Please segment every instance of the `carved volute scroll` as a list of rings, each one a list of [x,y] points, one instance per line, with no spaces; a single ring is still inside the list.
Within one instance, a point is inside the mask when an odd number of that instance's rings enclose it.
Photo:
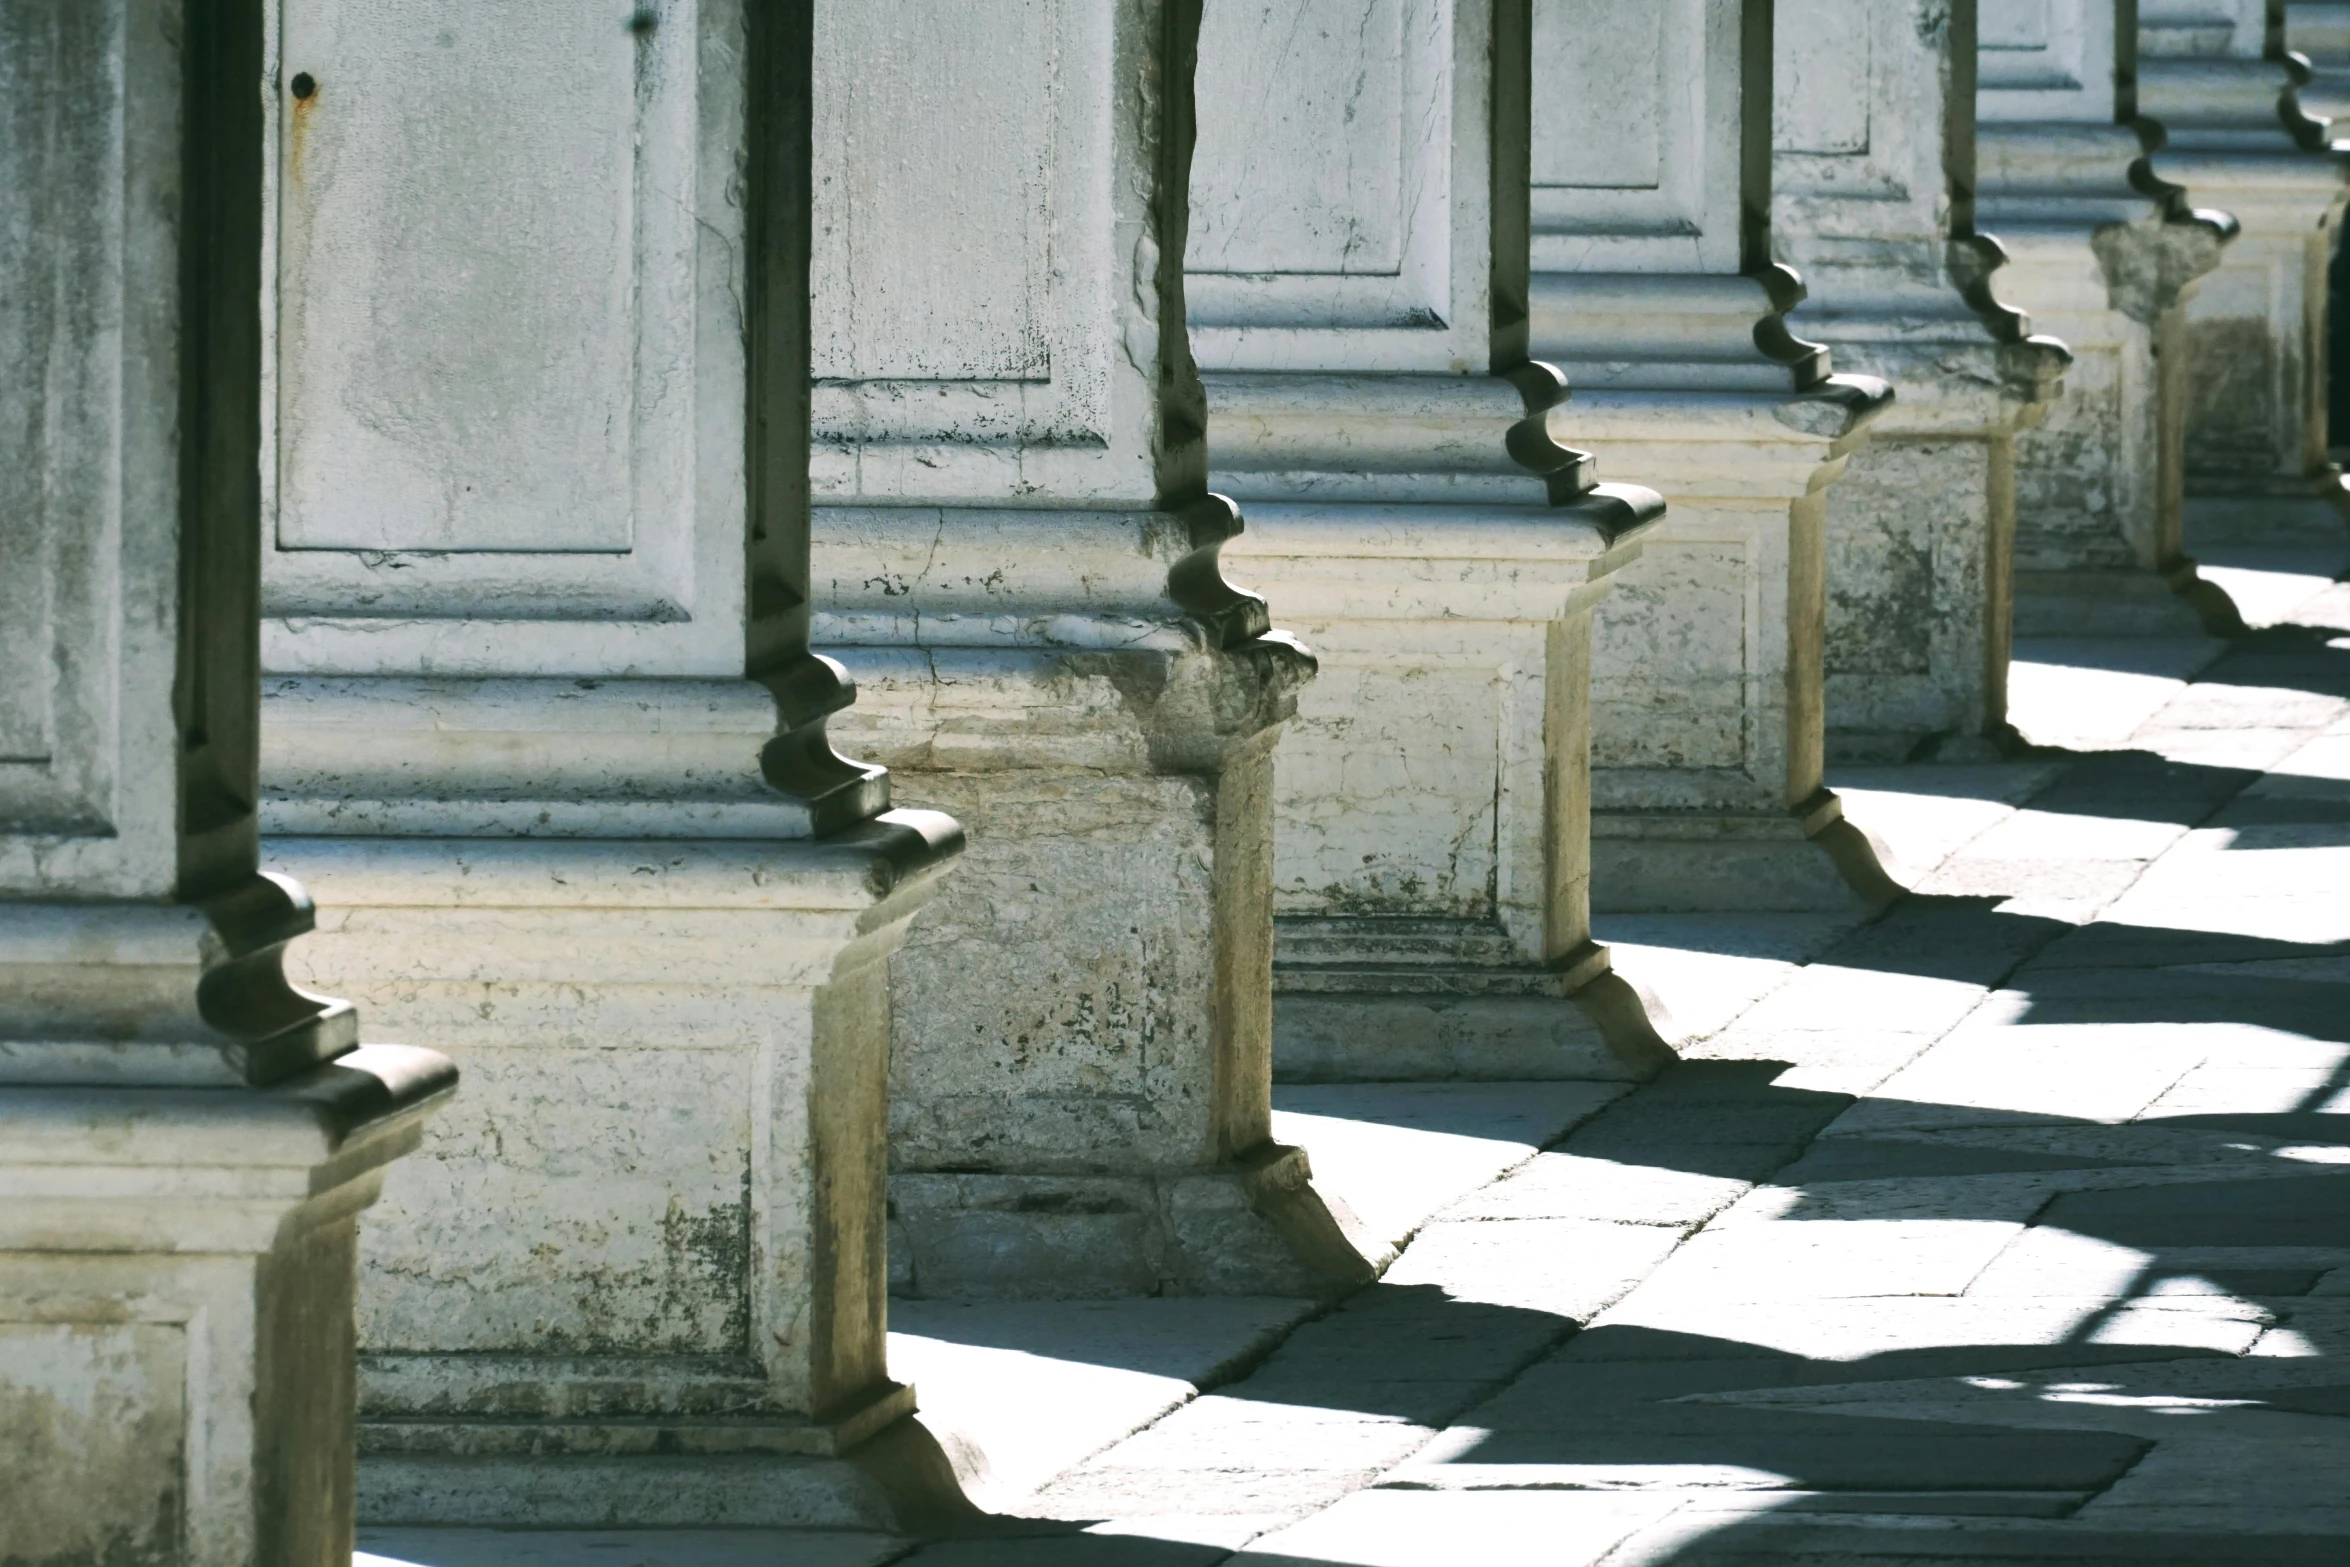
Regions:
[[[189,0],[175,34],[136,4],[22,8],[0,34],[10,162],[10,298],[0,306],[0,341],[40,345],[41,416],[12,428],[0,465],[36,485],[6,490],[0,536],[30,544],[22,569],[44,604],[0,625],[0,672],[36,679],[30,733],[0,740],[0,1046],[0,1081],[268,1084],[356,1048],[356,1019],[349,1004],[299,991],[282,974],[283,947],[313,927],[312,905],[293,881],[259,871],[258,796],[264,0]],[[109,988],[109,968],[83,955],[112,941],[143,950],[148,983]],[[76,945],[74,929],[106,933]]]
[[[779,732],[762,750],[761,769],[769,784],[806,802],[819,834],[872,818],[890,807],[887,770],[840,756],[825,735],[828,717],[854,703],[855,688],[842,665],[810,649],[809,360],[810,169],[814,0],[776,0],[748,7],[748,316],[745,608],[746,676],[766,686],[776,700]]]
[[[1159,244],[1156,282],[1159,304],[1159,365],[1161,414],[1156,431],[1160,508],[1183,517],[1191,549],[1168,570],[1168,596],[1206,628],[1213,646],[1230,649],[1265,635],[1272,628],[1268,601],[1224,577],[1221,547],[1244,530],[1240,507],[1208,489],[1207,395],[1191,350],[1185,306],[1184,264],[1190,228],[1189,185],[1197,135],[1197,99],[1194,87],[1202,13],[1200,0],[1167,0],[1160,23],[1165,28],[1163,110],[1152,204]]]
[[[297,882],[259,870],[260,593],[263,121],[264,0],[192,0],[185,17],[181,270],[179,656],[173,689],[180,749],[177,897],[202,907],[213,930],[196,1002],[204,1023],[223,1036],[223,1057],[237,1074],[254,1084],[279,1080],[358,1047],[357,1017],[350,1003],[300,990],[283,973],[284,948],[314,926],[314,908]]]

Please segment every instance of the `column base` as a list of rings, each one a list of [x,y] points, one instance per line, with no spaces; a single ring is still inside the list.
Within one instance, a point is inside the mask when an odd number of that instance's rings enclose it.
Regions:
[[[1873,837],[1843,818],[1841,800],[1824,788],[1803,806],[1779,812],[1595,811],[1593,815],[1593,908],[1600,912],[1872,912],[1888,905],[1906,891],[1886,870],[1887,853]]]
[[[2183,558],[2162,569],[2122,568],[2118,569],[2016,572],[2013,630],[2018,637],[2108,636],[2231,637],[2246,635],[2247,627],[2231,598],[2218,586],[2199,577],[2194,560]]]
[[[793,1415],[682,1414],[656,1417],[375,1415],[360,1424],[358,1517],[365,1524],[576,1528],[777,1527],[909,1530],[936,1516],[974,1512],[941,1449],[914,1420],[914,1389],[892,1382],[845,1413],[823,1420]],[[746,1403],[756,1398],[759,1380],[749,1366],[739,1368]]]
[[[1607,949],[1590,942],[1555,967],[1526,963],[1504,931],[1483,921],[1379,918],[1283,919],[1277,926],[1274,1071],[1277,1082],[1485,1080],[1646,1080],[1673,1060],[1674,1027],[1655,998],[1613,971]]]
[[[1113,1298],[1158,1295],[1271,1295],[1328,1298],[1373,1280],[1393,1250],[1365,1236],[1344,1204],[1317,1194],[1304,1150],[1271,1143],[1227,1168],[1154,1174],[1036,1174],[899,1172],[890,1179],[892,1290],[932,1298]]]
[[[329,1562],[347,1557],[352,1527],[352,1334],[357,1215],[377,1195],[387,1164],[416,1147],[424,1119],[456,1086],[451,1063],[430,1051],[376,1044],[269,1088],[0,1087],[0,1431],[8,1434],[6,1501],[0,1504],[0,1559],[12,1562]]]

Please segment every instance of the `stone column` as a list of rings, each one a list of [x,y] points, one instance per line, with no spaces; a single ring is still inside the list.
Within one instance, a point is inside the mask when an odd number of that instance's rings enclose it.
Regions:
[[[900,1515],[845,1454],[913,1408],[884,1363],[887,959],[960,843],[950,819],[888,809],[887,774],[834,752],[824,725],[853,694],[837,666],[808,652],[807,379],[811,15],[807,5],[675,0],[657,7],[447,6],[431,0],[286,0],[272,80],[279,189],[264,815],[272,857],[308,875],[330,910],[304,967],[464,1062],[473,1089],[365,1227],[362,1263],[362,1514],[375,1520],[563,1524],[896,1524]]]
[[[2241,624],[2223,593],[2200,579],[2182,549],[2183,439],[2189,367],[2184,338],[2184,302],[2235,229],[2227,214],[2191,208],[2185,192],[2154,175],[2143,150],[2161,131],[2135,113],[2135,0],[1981,0],[1978,46],[1977,220],[2011,255],[1999,290],[2074,352],[2064,395],[2017,445],[2016,630],[2024,634],[2194,633]]]
[[[1800,909],[1882,904],[1899,891],[1823,781],[1822,693],[1825,521],[1823,493],[1892,393],[1876,378],[1831,375],[1827,350],[1794,337],[1782,317],[1803,296],[1800,282],[1770,256],[1771,7],[1765,0],[1535,0],[1533,21],[1531,352],[1565,370],[1576,397],[1549,417],[1553,432],[1658,486],[1672,511],[1595,616],[1593,687],[1593,899],[1600,909]]]
[[[2309,80],[2298,87],[2298,101],[2305,114],[2323,120],[2350,118],[2350,4],[2342,0],[2284,0],[2284,47],[2304,60],[2310,69]]]
[[[13,382],[0,435],[0,1052],[0,1561],[347,1564],[352,1553],[354,1221],[456,1080],[447,1058],[413,1046],[361,1045],[351,1004],[290,986],[281,965],[313,914],[298,884],[259,872],[256,825],[262,128],[260,0],[93,0],[0,7],[0,356]]]
[[[1775,80],[1774,249],[1809,289],[1791,322],[1802,336],[1828,344],[1840,366],[1893,381],[1900,395],[1827,493],[1826,741],[1831,759],[1870,761],[1993,756],[2004,737],[2015,495],[2014,435],[2043,417],[2070,356],[2057,340],[2031,336],[2029,320],[1994,296],[2004,252],[1973,227],[1975,0],[1778,0]]]
[[[841,655],[864,687],[848,735],[919,797],[971,822],[971,863],[892,966],[892,1248],[901,1287],[932,1296],[1322,1291],[1367,1277],[1368,1265],[1310,1187],[1303,1155],[1270,1140],[1273,744],[1314,664],[1218,566],[1240,518],[1206,487],[1203,398],[1185,339],[1183,274],[1196,0],[970,4],[957,0],[821,0],[818,29],[815,462],[819,642]]]
[[[2185,444],[2187,494],[2218,496],[2323,494],[2346,501],[2341,470],[2329,460],[2326,368],[2327,269],[2350,190],[2350,159],[2330,151],[2326,123],[2302,111],[2298,91],[2312,80],[2307,62],[2286,52],[2285,0],[2139,0],[2139,105],[2166,133],[2151,162],[2156,175],[2185,188],[2192,201],[2230,212],[2242,229],[2185,305],[2186,336],[2191,362]]]
[[[1590,612],[1663,508],[1654,491],[1597,483],[1593,462],[1550,441],[1543,417],[1566,393],[1558,372],[1525,357],[1527,7],[1447,0],[1217,0],[1205,10],[1187,283],[1195,348],[1208,370],[1212,483],[1247,506],[1249,529],[1225,554],[1311,640],[1322,665],[1277,753],[1275,1072],[1286,1079],[1638,1077],[1671,1058],[1637,992],[1612,971],[1588,924]]]

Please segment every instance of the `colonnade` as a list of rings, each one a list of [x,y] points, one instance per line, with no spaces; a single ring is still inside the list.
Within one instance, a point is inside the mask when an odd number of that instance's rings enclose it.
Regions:
[[[2339,493],[2326,448],[2324,274],[2350,184],[2297,36],[2332,40],[2342,7],[2239,0],[1204,0],[669,0],[628,9],[335,0],[101,0],[0,6],[0,333],[14,385],[0,469],[0,1427],[32,1432],[40,1504],[0,1514],[6,1558],[341,1561],[352,1521],[908,1526],[956,1493],[884,1356],[886,1298],[1344,1293],[1389,1254],[1271,1133],[1273,1079],[1642,1079],[1675,1058],[1670,1005],[1614,974],[1591,910],[1871,910],[1903,889],[1824,779],[1827,761],[2000,755],[2011,632],[2237,626],[2182,548],[2187,497]]]

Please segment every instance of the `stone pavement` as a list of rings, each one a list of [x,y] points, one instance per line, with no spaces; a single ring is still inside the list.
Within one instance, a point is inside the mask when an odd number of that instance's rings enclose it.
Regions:
[[[1319,1088],[1286,1104],[1329,1184],[1404,1246],[1382,1281],[1323,1315],[1291,1302],[1154,1302],[1156,1339],[1107,1308],[1049,1308],[919,1306],[900,1314],[932,1415],[1019,1455],[984,1478],[993,1527],[953,1541],[751,1532],[567,1535],[405,1530],[365,1534],[362,1549],[425,1567],[741,1564],[1098,1567],[1744,1564],[2339,1563],[2350,1561],[2350,590],[2338,522],[2200,515],[2204,554],[2261,628],[2243,642],[2062,642],[2019,647],[2017,721],[2045,751],[2009,765],[1870,769],[1849,777],[1854,817],[1883,831],[1920,892],[1870,923],[1791,917],[1603,922],[1602,936],[1705,1037],[1685,1063],[1645,1087]],[[1059,1382],[999,1356],[1078,1366]]]

